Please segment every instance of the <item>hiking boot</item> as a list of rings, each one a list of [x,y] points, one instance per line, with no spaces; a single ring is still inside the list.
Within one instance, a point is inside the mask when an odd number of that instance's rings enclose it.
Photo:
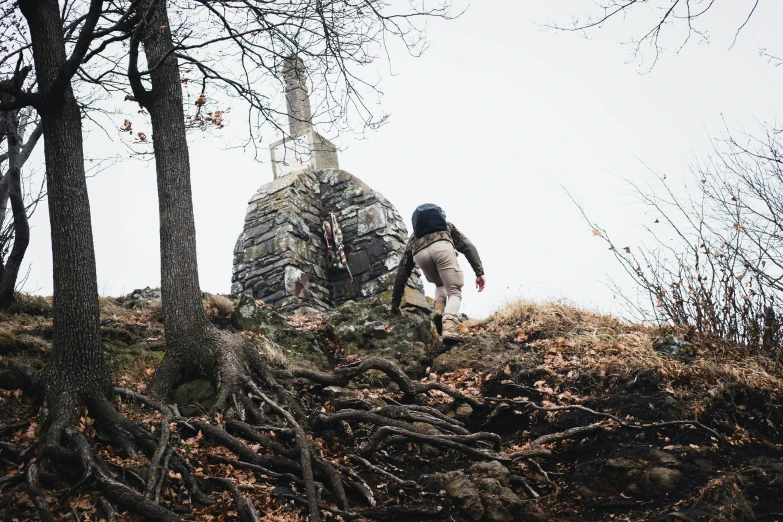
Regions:
[[[452,314],[448,314],[443,317],[442,324],[442,339],[445,344],[453,344],[463,340],[463,335],[459,328],[459,322],[457,317]]]
[[[434,301],[433,310],[434,312],[433,319],[438,335],[442,335],[442,320],[446,305],[446,300],[442,299]]]

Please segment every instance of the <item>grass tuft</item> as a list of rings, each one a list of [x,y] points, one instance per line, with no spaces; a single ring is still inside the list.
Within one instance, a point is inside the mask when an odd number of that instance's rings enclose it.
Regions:
[[[13,346],[15,343],[15,337],[14,333],[10,330],[6,328],[0,328],[0,348],[3,348]]]
[[[234,310],[234,305],[232,301],[226,297],[221,295],[211,295],[208,299],[206,305],[209,311],[213,314],[219,317],[230,317]]]
[[[164,317],[162,301],[160,300],[155,300],[150,302],[148,309],[149,315],[151,319],[161,323],[163,322],[163,315]]]

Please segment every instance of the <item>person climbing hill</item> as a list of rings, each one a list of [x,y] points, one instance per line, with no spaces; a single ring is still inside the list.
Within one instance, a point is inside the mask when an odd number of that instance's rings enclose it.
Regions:
[[[396,313],[401,313],[401,301],[406,284],[415,265],[421,269],[428,281],[436,285],[433,320],[439,333],[445,342],[457,342],[461,337],[458,327],[464,277],[458,261],[456,251],[464,254],[476,275],[476,286],[479,292],[483,291],[486,283],[482,264],[474,244],[452,224],[446,220],[446,214],[439,206],[432,204],[422,204],[416,208],[412,216],[413,232],[409,240],[397,271],[392,294],[392,310]]]

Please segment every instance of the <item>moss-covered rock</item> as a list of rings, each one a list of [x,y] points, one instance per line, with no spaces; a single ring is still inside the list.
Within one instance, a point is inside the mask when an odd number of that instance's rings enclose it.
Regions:
[[[392,313],[389,306],[379,299],[358,303],[349,301],[342,306],[323,315],[323,323],[341,357],[375,355],[391,359],[397,362],[405,372],[414,377],[422,377],[430,361],[430,347],[435,339],[432,329],[429,314],[422,311],[409,311],[401,315]]]
[[[276,344],[284,354],[289,364],[321,370],[329,368],[329,359],[327,355],[327,347],[328,343],[324,331],[319,328],[298,328],[293,326],[286,321],[285,317],[269,306],[258,303],[247,295],[241,295],[235,307],[231,319],[232,325],[238,329],[261,334],[268,340]]]
[[[172,398],[179,408],[183,416],[192,416],[199,415],[210,410],[214,406],[216,398],[216,390],[209,381],[199,379],[185,383],[177,387],[172,394]]]
[[[231,319],[236,328],[262,334],[269,340],[277,344],[284,353],[290,364],[320,369],[325,369],[347,357],[358,357],[373,355],[389,358],[399,363],[405,372],[414,377],[422,376],[430,361],[429,349],[434,340],[429,313],[422,310],[405,312],[402,316],[392,313],[389,306],[380,299],[360,302],[348,301],[337,309],[317,315],[308,315],[306,320],[294,320],[284,317],[272,308],[256,302],[251,297],[241,296]]]
[[[433,361],[433,369],[437,372],[448,372],[466,368],[472,368],[484,370],[503,364],[507,361],[520,353],[518,345],[506,342],[494,335],[487,334],[470,337],[447,352],[440,355]]]

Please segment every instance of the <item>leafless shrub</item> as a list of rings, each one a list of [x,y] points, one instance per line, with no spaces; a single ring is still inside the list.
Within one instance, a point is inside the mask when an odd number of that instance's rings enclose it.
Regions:
[[[653,241],[652,245],[621,246],[614,243],[605,229],[591,222],[594,235],[602,237],[630,277],[643,292],[645,298],[642,303],[626,297],[627,303],[639,318],[678,327],[716,347],[725,341],[769,351],[777,348],[780,338],[780,293],[783,289],[783,169],[779,133],[767,133],[765,141],[746,136],[742,142],[727,132],[728,137],[714,142],[713,150],[706,161],[692,165],[693,186],[686,186],[684,193],[676,191],[666,176],[657,176],[655,182],[643,186],[632,184],[635,192],[655,220],[645,227]],[[625,294],[615,285],[619,296]]]

